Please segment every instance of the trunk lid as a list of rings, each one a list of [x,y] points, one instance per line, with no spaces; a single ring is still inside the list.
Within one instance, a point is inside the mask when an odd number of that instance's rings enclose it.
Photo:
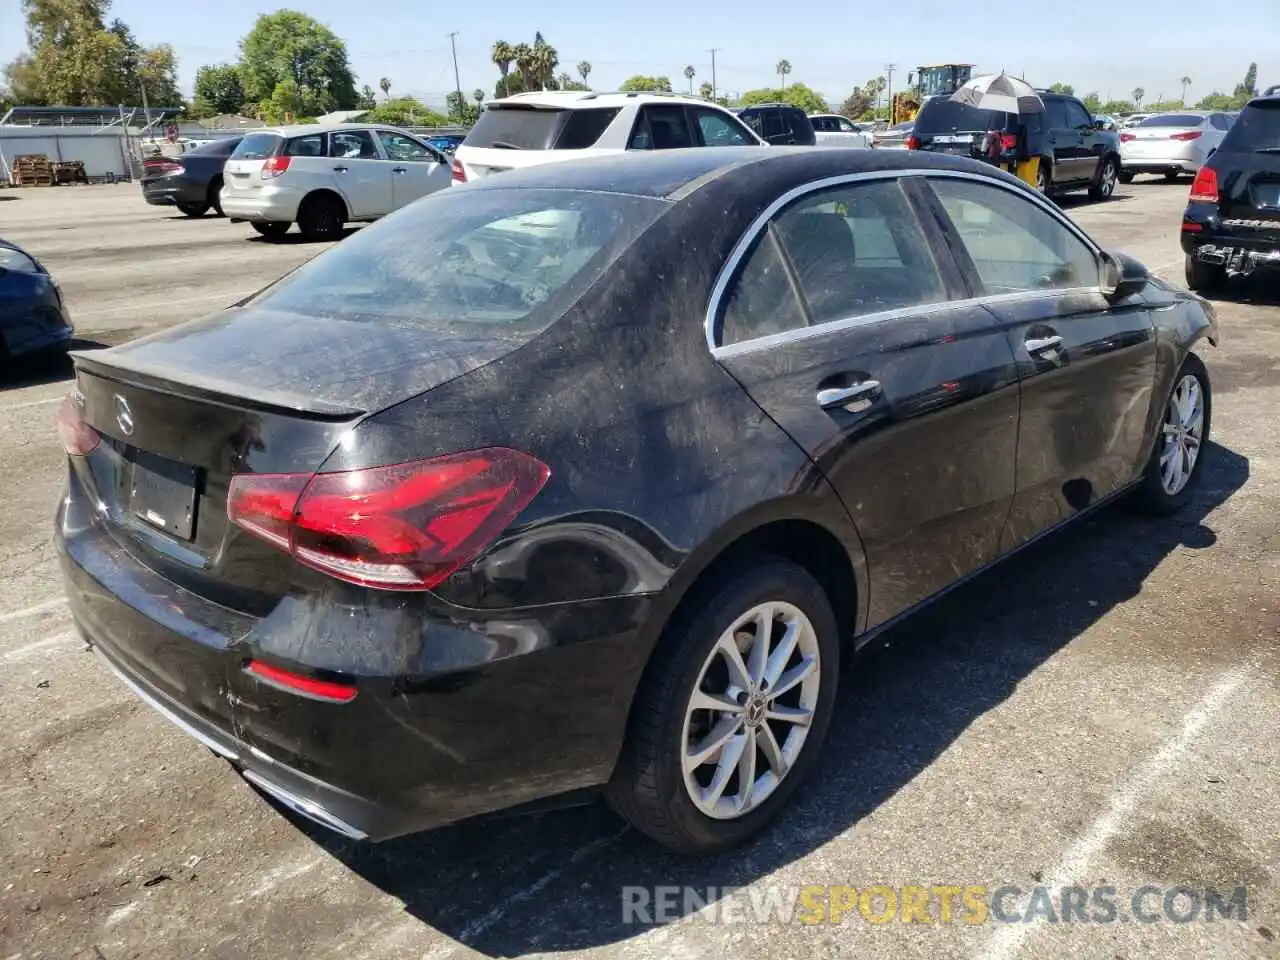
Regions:
[[[1224,227],[1239,236],[1268,241],[1280,241],[1280,102],[1256,101],[1243,111],[1208,164],[1217,174],[1219,185],[1219,207]]]
[[[233,191],[249,193],[261,190],[266,182],[262,176],[263,167],[268,159],[278,154],[285,142],[283,137],[274,133],[253,133],[246,136],[227,160],[223,170],[224,187]]]

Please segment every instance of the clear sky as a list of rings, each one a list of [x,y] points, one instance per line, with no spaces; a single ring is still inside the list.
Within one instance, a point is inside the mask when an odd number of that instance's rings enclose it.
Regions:
[[[1004,68],[1040,86],[1063,81],[1083,93],[1121,98],[1140,85],[1148,102],[1180,95],[1183,74],[1194,79],[1187,98],[1194,100],[1215,89],[1227,92],[1241,80],[1250,60],[1259,62],[1259,86],[1280,83],[1280,1],[1232,0],[1221,6],[1201,0],[1162,0],[1157,4],[1088,0],[1053,3],[1000,0],[885,0],[857,5],[826,0],[795,0],[773,4],[758,0],[661,0],[612,6],[599,0],[481,0],[477,2],[425,3],[420,0],[299,0],[291,5],[326,24],[345,40],[358,83],[375,86],[382,75],[393,80],[393,92],[439,102],[455,83],[447,33],[455,30],[463,91],[483,87],[489,95],[498,74],[488,55],[494,40],[531,41],[537,29],[558,50],[562,69],[572,73],[579,60],[592,62],[591,86],[611,90],[632,74],[665,75],[681,90],[685,64],[697,69],[695,85],[711,77],[710,48],[717,47],[717,86],[730,93],[775,84],[774,64],[784,57],[793,65],[790,79],[804,82],[838,104],[852,89],[896,62],[895,88],[917,64],[971,61],[984,73]],[[181,86],[189,93],[197,67],[236,59],[238,42],[259,15],[284,5],[266,0],[219,0],[175,5],[167,0],[115,0],[109,15],[124,19],[144,44],[169,42],[178,54]],[[0,64],[13,58],[25,45],[19,0],[0,0]]]

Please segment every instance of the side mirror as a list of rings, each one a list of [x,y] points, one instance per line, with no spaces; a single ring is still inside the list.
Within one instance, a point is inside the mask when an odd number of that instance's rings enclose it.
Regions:
[[[1101,277],[1101,289],[1104,296],[1112,302],[1119,301],[1142,291],[1148,283],[1150,275],[1146,267],[1134,258],[1118,253],[1103,252],[1100,265]]]

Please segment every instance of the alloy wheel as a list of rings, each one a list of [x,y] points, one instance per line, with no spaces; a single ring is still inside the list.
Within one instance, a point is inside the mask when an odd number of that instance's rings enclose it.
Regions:
[[[1109,197],[1113,192],[1116,185],[1118,173],[1115,163],[1107,160],[1102,171],[1099,184],[1099,192],[1104,197]]]
[[[1204,427],[1205,409],[1203,391],[1199,380],[1194,374],[1186,374],[1179,381],[1169,399],[1162,428],[1162,444],[1160,458],[1160,476],[1163,489],[1170,497],[1179,494],[1190,480],[1199,456]]]
[[[818,639],[813,624],[797,606],[782,602],[766,602],[752,607],[722,633],[703,664],[686,709],[681,738],[681,762],[685,787],[696,808],[710,818],[724,820],[739,818],[764,803],[791,770],[805,745],[818,703],[822,665]]]

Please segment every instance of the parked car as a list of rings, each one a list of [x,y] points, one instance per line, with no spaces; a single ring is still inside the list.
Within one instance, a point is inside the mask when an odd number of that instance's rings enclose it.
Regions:
[[[494,174],[545,163],[606,156],[625,152],[720,146],[756,146],[763,142],[729,110],[698,98],[665,93],[544,91],[520,94],[489,102],[453,157],[453,182],[464,183]]]
[[[886,128],[875,133],[872,140],[872,147],[878,149],[906,149],[908,140],[914,128],[915,120],[910,120]]]
[[[13,372],[15,361],[33,354],[65,347],[72,337],[74,329],[58,284],[43,266],[31,255],[16,245],[0,238],[0,375]]]
[[[268,237],[282,237],[295,221],[304,236],[315,239],[338,239],[346,223],[375,220],[451,184],[449,161],[442,152],[398,128],[360,124],[315,125],[268,128],[247,134],[226,163],[221,201],[224,212],[234,221],[248,221],[257,232]]]
[[[1044,103],[1044,112],[1019,115],[978,109],[941,97],[930,99],[922,106],[907,148],[980,158],[986,156],[986,139],[989,132],[1001,133],[1001,163],[1011,162],[1016,156],[1018,125],[1026,126],[1031,145],[1040,152],[1039,188],[1048,195],[1086,189],[1093,200],[1106,200],[1112,195],[1121,169],[1118,134],[1102,129],[1078,98],[1044,90],[1038,91]]]
[[[447,155],[451,155],[455,152],[457,147],[464,141],[466,135],[460,134],[446,134],[426,138],[426,142]]]
[[[1120,178],[1126,184],[1139,174],[1158,174],[1170,181],[1184,175],[1194,175],[1219,146],[1231,126],[1230,118],[1223,112],[1181,111],[1150,116],[1137,125],[1120,132],[1119,137],[1122,168]]]
[[[288,807],[350,837],[382,839],[500,809],[581,801],[599,788],[638,829],[679,850],[709,853],[748,840],[778,814],[816,765],[833,710],[842,653],[1044,533],[1127,494],[1156,514],[1179,509],[1199,483],[1210,426],[1210,380],[1192,347],[1217,333],[1211,308],[1122,255],[1108,253],[1036,191],[981,162],[927,153],[720,148],[548,164],[439,193],[342,241],[242,306],[123,345],[76,356],[76,390],[59,412],[70,482],[57,510],[56,535],[74,624],[134,692]]]
[[[868,148],[871,144],[871,134],[844,116],[833,114],[810,114],[809,119],[814,129],[817,146],[836,146]]]
[[[751,128],[762,139],[769,144],[782,145],[815,146],[817,142],[816,131],[810,117],[800,108],[787,103],[768,103],[748,106],[738,110],[738,117]]]
[[[140,183],[145,201],[151,205],[174,206],[187,217],[200,217],[211,209],[218,215],[222,216],[221,197],[225,164],[243,138],[237,136],[209,142],[188,151],[177,157],[156,156],[145,158]]]
[[[1248,275],[1259,269],[1271,273],[1280,268],[1280,96],[1255,98],[1245,107],[1220,144],[1197,173],[1183,217],[1180,241],[1186,257],[1186,280],[1191,289],[1207,292],[1221,289],[1230,277]]]

